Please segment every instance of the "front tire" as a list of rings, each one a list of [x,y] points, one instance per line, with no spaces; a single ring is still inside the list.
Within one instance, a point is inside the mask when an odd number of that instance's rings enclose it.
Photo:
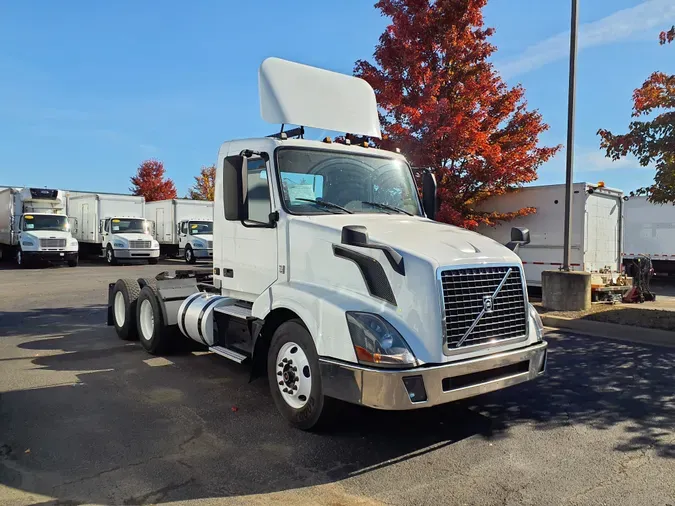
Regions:
[[[151,265],[156,265],[158,262],[158,258],[149,258],[148,260],[148,264]]]
[[[195,264],[196,262],[196,258],[192,249],[188,244],[185,249],[185,260],[187,264]]]
[[[128,341],[136,340],[138,336],[136,322],[136,314],[137,300],[141,291],[137,281],[130,279],[119,279],[116,283],[113,290],[113,321],[118,337],[123,340]]]
[[[108,265],[112,266],[117,265],[117,260],[115,257],[113,248],[109,245],[106,249],[106,261]]]
[[[268,356],[267,368],[271,394],[278,409],[291,425],[302,430],[317,430],[325,426],[330,418],[334,400],[324,396],[321,379],[318,356],[312,337],[300,320],[295,319],[282,323],[273,334]]]
[[[76,267],[78,266],[79,258],[80,257],[76,256],[71,259],[70,258],[67,262],[68,267]]]
[[[17,251],[16,255],[16,259],[17,267],[22,268],[28,268],[30,264],[29,263],[29,262],[25,257],[20,247]]]
[[[174,347],[176,336],[175,330],[166,325],[164,321],[160,306],[158,292],[155,285],[150,284],[143,287],[138,298],[137,305],[136,319],[140,343],[147,352],[153,355],[163,355],[171,352]]]

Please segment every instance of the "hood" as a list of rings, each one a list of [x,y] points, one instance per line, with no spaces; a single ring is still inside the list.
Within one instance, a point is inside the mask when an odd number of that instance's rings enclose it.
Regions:
[[[62,231],[38,230],[30,230],[26,231],[21,231],[22,237],[30,237],[38,239],[53,238],[62,238],[69,239],[72,237],[70,232]]]
[[[192,238],[203,241],[213,241],[213,234],[209,233],[208,234],[204,233],[206,234],[195,234],[191,236]]]
[[[130,241],[131,240],[136,241],[141,240],[152,241],[153,239],[149,234],[135,233],[114,233],[113,236],[118,239],[122,239],[126,241]]]
[[[483,235],[458,227],[437,222],[425,218],[401,215],[376,214],[330,215],[294,217],[293,221],[302,227],[315,228],[315,237],[327,239],[340,244],[342,227],[349,225],[358,225],[366,227],[371,242],[391,246],[405,256],[414,256],[424,259],[437,266],[491,262],[498,263],[520,263],[519,257],[503,245]]]

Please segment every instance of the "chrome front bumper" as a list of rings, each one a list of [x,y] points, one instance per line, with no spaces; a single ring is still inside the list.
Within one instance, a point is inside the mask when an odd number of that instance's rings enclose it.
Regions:
[[[320,359],[322,383],[325,395],[348,402],[385,410],[406,410],[433,406],[498,390],[534,379],[545,372],[547,355],[546,341],[524,348],[442,365],[402,370],[378,369],[327,359]]]
[[[160,253],[160,249],[115,249],[114,254],[116,258],[133,259],[158,258]]]

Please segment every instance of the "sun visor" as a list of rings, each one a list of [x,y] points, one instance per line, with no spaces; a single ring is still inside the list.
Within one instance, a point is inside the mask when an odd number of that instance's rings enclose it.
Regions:
[[[380,138],[381,132],[375,94],[371,86],[363,79],[276,58],[266,58],[259,68],[259,84],[260,104],[262,119],[270,123],[301,126]]]

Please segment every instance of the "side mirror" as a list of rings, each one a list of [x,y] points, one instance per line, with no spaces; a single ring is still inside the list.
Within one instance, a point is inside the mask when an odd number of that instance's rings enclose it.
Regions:
[[[229,221],[242,221],[248,219],[248,211],[246,203],[247,199],[247,157],[243,155],[228,157],[224,160],[223,169],[223,199],[225,219]]]
[[[429,219],[434,220],[437,208],[437,195],[436,197],[437,187],[436,180],[432,171],[425,171],[423,177],[422,187],[423,193],[423,206],[426,214]]]
[[[530,243],[530,234],[528,228],[518,227],[513,227],[511,230],[511,241],[505,245],[517,254],[521,245],[526,245]]]

